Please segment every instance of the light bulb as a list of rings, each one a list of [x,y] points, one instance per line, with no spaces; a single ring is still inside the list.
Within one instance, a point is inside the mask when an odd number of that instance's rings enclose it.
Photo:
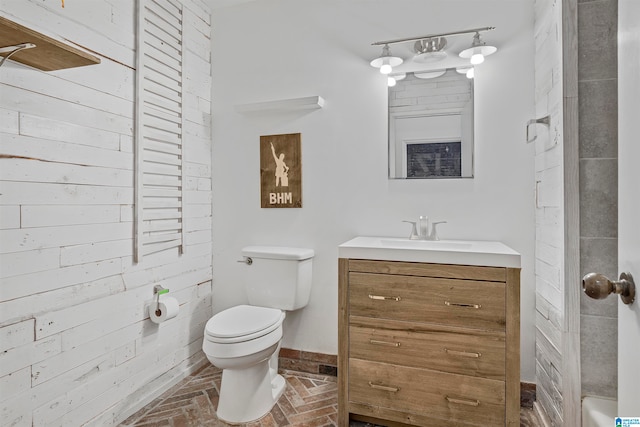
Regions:
[[[471,69],[467,70],[466,74],[465,74],[468,79],[470,79],[474,78],[474,68],[469,68]]]
[[[396,79],[393,77],[388,77],[388,86],[391,87],[395,86],[396,84]]]
[[[484,58],[483,54],[479,53],[478,53],[471,55],[470,62],[471,64],[476,65],[480,64],[484,62]]]
[[[380,68],[380,73],[383,74],[390,74],[392,70],[392,69],[391,65],[387,64],[383,64]]]

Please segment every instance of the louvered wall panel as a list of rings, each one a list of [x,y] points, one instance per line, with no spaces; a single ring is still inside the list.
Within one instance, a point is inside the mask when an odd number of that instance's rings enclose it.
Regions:
[[[144,255],[173,248],[183,251],[183,198],[182,111],[182,6],[180,2],[169,0],[139,0],[137,60],[136,138],[136,261],[140,262]]]

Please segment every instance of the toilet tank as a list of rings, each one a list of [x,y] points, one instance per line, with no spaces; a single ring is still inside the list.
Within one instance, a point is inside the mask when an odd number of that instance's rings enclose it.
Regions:
[[[301,248],[266,246],[250,246],[242,249],[242,256],[252,260],[250,265],[243,266],[243,278],[249,302],[251,305],[289,310],[296,310],[307,305],[310,295],[312,279],[312,261],[314,254],[313,249]]]

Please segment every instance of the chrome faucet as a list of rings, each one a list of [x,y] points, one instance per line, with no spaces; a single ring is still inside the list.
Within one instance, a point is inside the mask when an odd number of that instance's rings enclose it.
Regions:
[[[437,222],[432,222],[431,226],[431,230],[428,237],[427,236],[427,240],[431,240],[435,241],[439,240],[439,238],[437,234],[437,225],[440,224],[448,222],[446,221],[435,221]]]
[[[417,231],[417,227],[416,226],[417,222],[413,221],[403,220],[402,222],[408,223],[412,224],[412,227],[411,232],[409,238],[411,240],[420,240],[421,238]]]
[[[427,216],[420,216],[418,221],[412,221],[402,220],[404,222],[412,224],[411,232],[409,238],[411,240],[433,240],[431,241],[439,240],[437,233],[437,225],[439,224],[446,223],[446,221],[439,221],[431,223],[431,228],[429,231],[429,220]]]

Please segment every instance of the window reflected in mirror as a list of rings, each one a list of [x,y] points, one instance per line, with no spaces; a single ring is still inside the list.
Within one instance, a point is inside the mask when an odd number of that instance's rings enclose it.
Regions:
[[[455,177],[461,177],[461,141],[455,141],[451,142],[422,142],[412,143],[407,145],[407,178]]]

